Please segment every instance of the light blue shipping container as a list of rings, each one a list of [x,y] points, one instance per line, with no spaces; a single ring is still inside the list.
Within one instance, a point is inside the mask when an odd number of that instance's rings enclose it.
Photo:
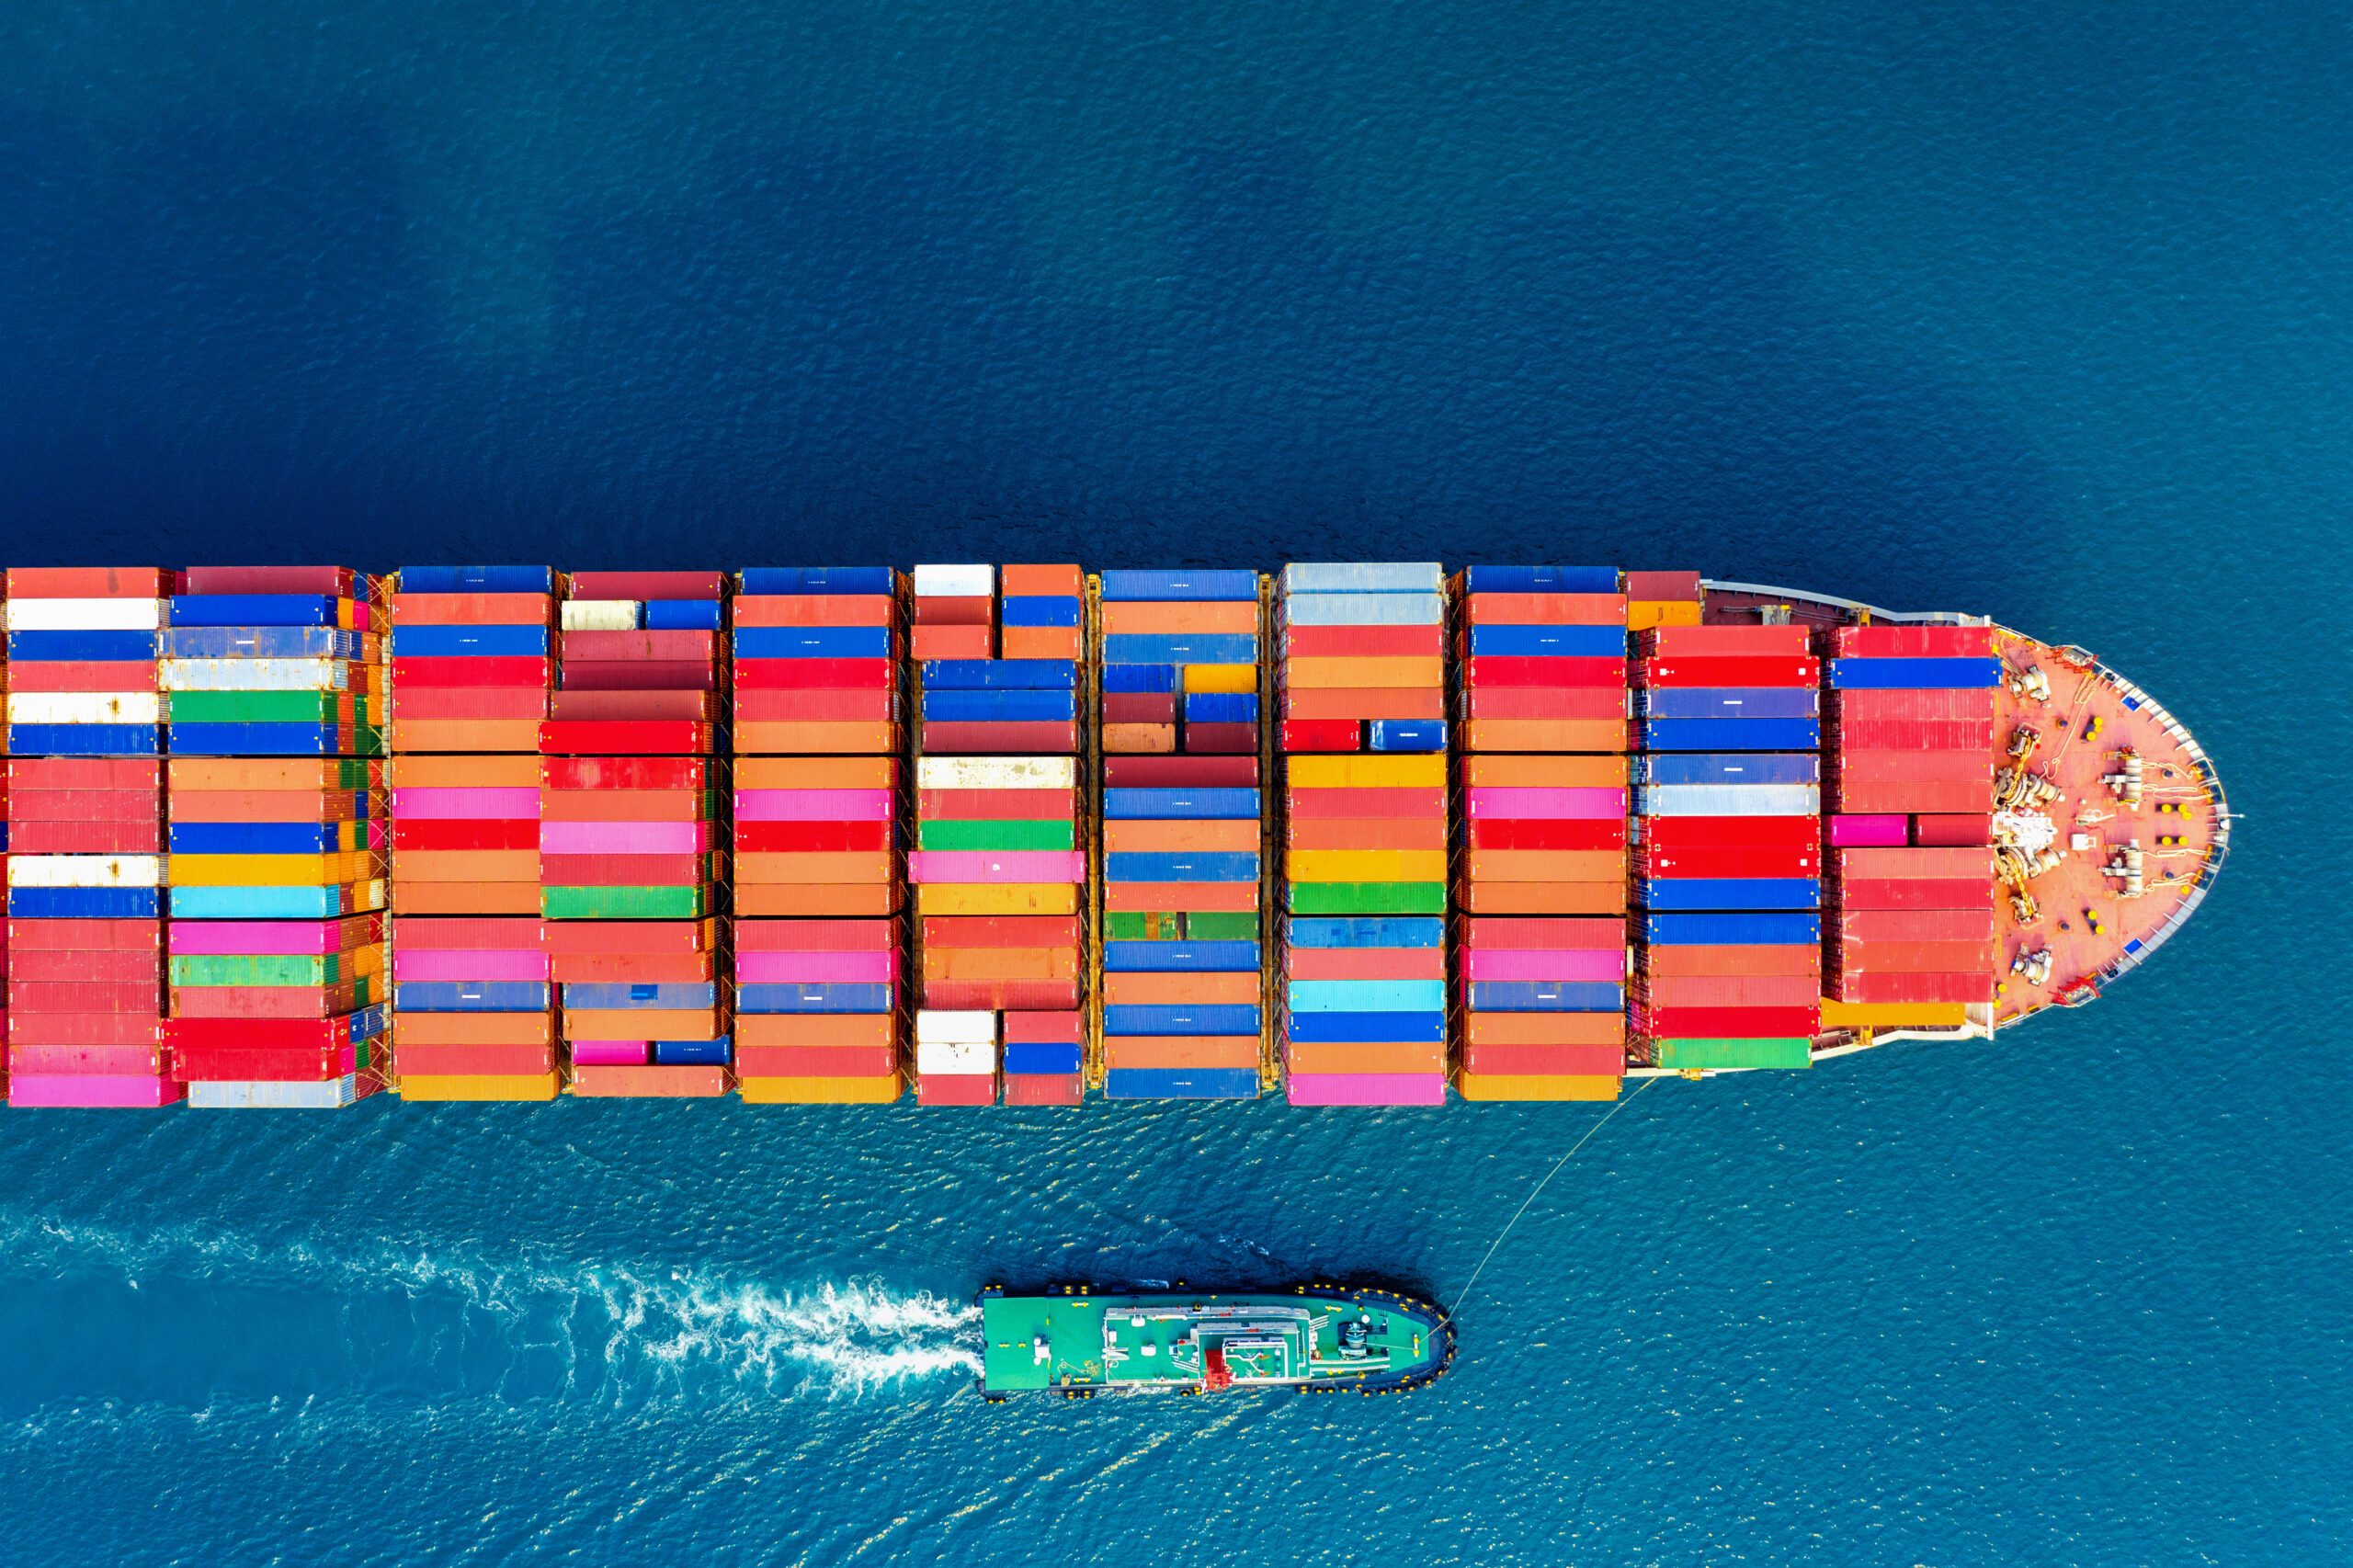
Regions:
[[[1443,598],[1434,593],[1293,594],[1283,602],[1285,623],[1293,626],[1417,626],[1444,624]]]
[[[1295,562],[1286,566],[1281,582],[1286,596],[1308,594],[1369,595],[1381,594],[1438,595],[1442,580],[1442,566],[1437,562]]]
[[[1357,980],[1288,981],[1286,984],[1287,1004],[1292,1012],[1406,1012],[1441,1010],[1445,1006],[1445,981],[1438,979]]]

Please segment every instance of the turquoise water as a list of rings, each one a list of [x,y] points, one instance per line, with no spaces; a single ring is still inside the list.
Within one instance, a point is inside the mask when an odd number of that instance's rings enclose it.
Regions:
[[[979,1403],[969,1294],[990,1280],[1358,1278],[1456,1297],[1509,1214],[1598,1108],[1496,1106],[1388,1113],[1225,1107],[946,1113],[575,1102],[543,1108],[363,1107],[337,1116],[0,1114],[0,1503],[12,1562],[1164,1563],[2340,1562],[2351,1550],[2347,1000],[2342,938],[2346,521],[2353,429],[2347,25],[2315,7],[1079,6],[359,6],[243,0],[202,9],[35,0],[0,14],[0,523],[10,562],[520,559],[585,566],[1076,557],[1095,566],[1347,557],[1616,561],[1976,612],[2099,650],[2198,732],[2245,815],[2235,859],[2187,933],[2097,1006],[1959,1048],[1899,1046],[1800,1074],[1659,1085],[1628,1106],[1542,1193],[1463,1303],[1457,1372],[1409,1398]]]

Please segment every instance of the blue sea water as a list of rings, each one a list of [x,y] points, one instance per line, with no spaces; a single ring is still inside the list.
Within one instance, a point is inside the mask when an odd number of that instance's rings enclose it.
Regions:
[[[1455,1300],[1514,1210],[1599,1108],[1455,1105],[1439,1113],[1126,1105],[978,1114],[579,1102],[538,1108],[368,1105],[336,1115],[0,1113],[0,1557],[11,1562],[1546,1563],[2325,1563],[2353,1554],[2345,878],[2347,494],[2353,476],[2353,40],[2329,7],[1836,4],[794,6],[25,0],[0,15],[0,552],[9,562],[547,560],[568,567],[1079,558],[1097,567],[1346,558],[1620,562],[1974,612],[2099,650],[2198,732],[2245,815],[2234,860],[2187,932],[2097,1006],[1957,1048],[1899,1045],[1801,1073],[1659,1084],[1626,1106],[1537,1198],[1463,1301],[1458,1370],[1408,1398],[981,1403],[970,1293],[990,1280],[1373,1278]]]

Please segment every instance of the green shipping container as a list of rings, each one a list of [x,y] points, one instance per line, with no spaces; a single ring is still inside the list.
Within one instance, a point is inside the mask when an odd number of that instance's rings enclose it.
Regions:
[[[1811,1066],[1811,1040],[1804,1038],[1768,1038],[1761,1039],[1716,1039],[1663,1040],[1656,1042],[1656,1065],[1672,1069],[1803,1069]]]
[[[707,884],[676,887],[638,886],[543,887],[540,891],[541,916],[548,919],[617,920],[701,918],[712,913],[714,898]]]
[[[1075,848],[1075,825],[1066,821],[1033,819],[926,821],[917,824],[918,849],[931,851],[1068,851]]]
[[[1439,915],[1446,913],[1446,883],[1438,882],[1303,883],[1294,882],[1288,884],[1288,910],[1296,915]]]
[[[310,986],[337,984],[357,977],[359,972],[348,954],[329,955],[180,955],[169,960],[170,983],[175,986]],[[371,964],[369,973],[379,967]]]
[[[284,722],[311,725],[368,722],[367,699],[344,694],[295,691],[198,691],[169,694],[168,718],[177,723]]]

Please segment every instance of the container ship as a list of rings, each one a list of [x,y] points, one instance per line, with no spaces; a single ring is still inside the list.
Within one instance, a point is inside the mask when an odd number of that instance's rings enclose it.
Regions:
[[[1616,1098],[1629,1078],[1796,1069],[1886,1042],[1983,1040],[2049,1006],[2079,1006],[2150,957],[2196,909],[2229,852],[2230,815],[2214,767],[2178,721],[2091,653],[1957,613],[1909,613],[1678,570],[1304,562],[1283,567],[1098,571],[1057,562],[569,573],[551,566],[19,568],[6,572],[6,1097],[16,1108],[338,1108],[389,1091],[406,1102],[664,1097],[959,1108],[1270,1097],[1329,1108]]]

